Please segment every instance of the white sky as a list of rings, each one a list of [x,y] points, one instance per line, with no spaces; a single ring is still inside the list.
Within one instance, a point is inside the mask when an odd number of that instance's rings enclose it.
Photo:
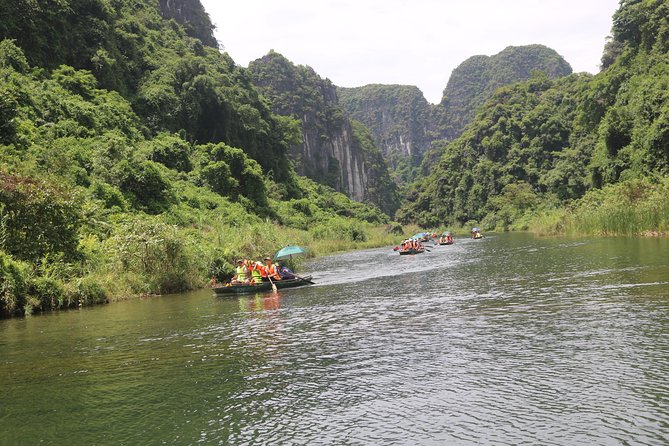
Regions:
[[[575,72],[597,73],[606,37],[610,32],[613,14],[619,6],[619,0],[282,0],[201,0],[217,29],[216,37],[237,64],[244,66],[274,49],[296,64],[310,66],[321,76],[342,87],[355,87],[372,83],[417,85],[430,103],[438,103],[452,70],[469,57],[478,54],[493,55],[510,45],[542,44],[554,49],[570,63]]]

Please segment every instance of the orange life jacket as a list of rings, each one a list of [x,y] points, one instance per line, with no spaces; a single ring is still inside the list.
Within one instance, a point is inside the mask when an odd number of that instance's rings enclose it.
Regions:
[[[281,280],[281,276],[280,276],[276,265],[272,264],[269,268],[268,270],[266,267],[266,272],[268,276],[272,278],[274,280]]]

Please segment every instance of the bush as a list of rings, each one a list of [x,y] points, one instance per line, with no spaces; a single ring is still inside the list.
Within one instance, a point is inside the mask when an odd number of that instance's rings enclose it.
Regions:
[[[65,302],[65,291],[62,282],[57,279],[49,277],[35,277],[29,287],[29,295],[36,300],[31,300],[31,307],[29,312],[35,312],[39,309],[41,311],[47,311],[66,307]]]
[[[363,242],[367,239],[367,235],[362,225],[359,221],[340,218],[333,218],[327,222],[318,225],[312,228],[310,232],[315,239],[338,239],[356,242]]]
[[[27,265],[14,260],[4,252],[0,251],[0,316],[8,316],[22,313],[26,302],[29,277],[29,270]]]
[[[68,307],[81,306],[85,306],[103,303],[107,303],[109,300],[107,293],[103,286],[93,277],[88,276],[86,277],[80,278],[73,282],[67,293],[67,297]]]

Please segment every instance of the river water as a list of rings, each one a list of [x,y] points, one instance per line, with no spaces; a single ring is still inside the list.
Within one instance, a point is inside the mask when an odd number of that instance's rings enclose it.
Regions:
[[[429,253],[403,257],[387,248],[330,256],[306,262],[302,273],[314,275],[315,286],[241,297],[217,298],[207,291],[122,302],[99,307],[0,321],[0,445],[301,444],[374,445],[515,444],[571,445],[668,444],[669,435],[669,239],[606,238],[594,239],[536,238],[527,234],[500,234],[480,240],[456,239],[455,245],[432,247]]]

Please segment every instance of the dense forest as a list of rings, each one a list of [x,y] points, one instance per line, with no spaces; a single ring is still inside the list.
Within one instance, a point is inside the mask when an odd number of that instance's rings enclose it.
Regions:
[[[460,135],[468,123],[472,121],[476,112],[493,94],[498,88],[529,79],[534,71],[544,72],[549,78],[554,79],[571,74],[572,70],[568,62],[555,51],[542,45],[525,45],[527,46],[508,47],[496,55],[490,56],[479,55],[471,57],[460,64],[450,76],[441,101],[437,108],[439,136],[450,141]]]
[[[209,20],[198,1],[65,0],[57,2],[3,2],[0,34],[0,314],[7,315],[91,304],[129,295],[172,292],[200,287],[213,276],[221,280],[230,275],[235,257],[269,255],[289,242],[309,245],[314,252],[351,248],[374,237],[385,237],[388,215],[296,174],[287,152],[302,136],[299,121],[275,113],[252,81],[252,74],[215,48]]]
[[[426,226],[480,222],[490,229],[529,228],[549,232],[575,231],[580,233],[629,234],[667,232],[669,220],[668,175],[669,171],[669,13],[669,2],[665,0],[624,0],[613,18],[613,29],[602,58],[603,71],[596,75],[576,74],[552,80],[544,74],[536,73],[528,81],[499,89],[478,111],[475,118],[460,137],[442,146],[439,160],[428,176],[414,184],[399,217],[405,221],[414,221]]]

